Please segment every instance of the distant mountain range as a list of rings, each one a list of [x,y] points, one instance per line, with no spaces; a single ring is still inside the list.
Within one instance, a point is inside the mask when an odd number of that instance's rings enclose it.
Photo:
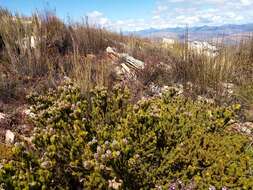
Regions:
[[[201,41],[214,40],[218,40],[218,41],[222,40],[226,43],[233,43],[239,41],[239,40],[249,38],[250,35],[253,34],[253,23],[249,23],[251,24],[244,24],[238,25],[232,24],[228,24],[220,26],[207,26],[207,25],[195,27],[189,27],[188,30],[188,35],[190,40],[197,40]],[[185,38],[186,31],[186,27],[175,27],[177,28],[172,28],[158,29],[152,28],[144,30],[133,32],[126,32],[126,34],[133,34],[141,37],[156,38],[172,38],[182,40]]]

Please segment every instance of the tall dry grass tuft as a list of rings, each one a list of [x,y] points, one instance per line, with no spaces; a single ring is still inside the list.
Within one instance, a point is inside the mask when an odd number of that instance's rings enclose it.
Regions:
[[[60,79],[64,76],[71,76],[80,81],[83,89],[88,89],[96,84],[106,85],[110,83],[105,81],[109,75],[105,72],[109,72],[108,65],[99,59],[93,60],[88,59],[87,55],[91,54],[95,55],[99,55],[104,52],[107,46],[112,46],[120,48],[125,39],[119,35],[90,25],[87,18],[85,23],[79,24],[73,23],[65,24],[50,11],[46,11],[41,13],[37,13],[30,17],[26,17],[11,14],[8,10],[0,9],[0,69],[0,89],[6,92],[6,88],[10,91],[17,97],[19,93],[16,93],[17,88],[22,89],[22,86],[26,89],[29,80],[39,82],[41,85],[53,87],[57,85]],[[1,99],[9,98],[2,92]],[[12,85],[5,85],[10,83],[15,83]]]
[[[73,67],[70,74],[71,78],[73,78],[76,82],[81,88],[82,92],[86,92],[92,89],[97,86],[101,86],[99,87],[105,86],[110,87],[112,84],[110,80],[112,71],[113,71],[113,67],[114,67],[110,61],[104,58],[103,57],[102,59],[103,55],[95,56],[91,54],[84,57],[77,54],[72,56],[73,62]]]
[[[0,9],[0,96],[2,100],[7,97],[6,93],[11,95],[10,97],[14,98],[24,94],[27,89],[31,88],[52,87],[56,86],[63,76],[69,76],[75,79],[81,86],[84,91],[94,87],[96,85],[111,85],[111,78],[110,74],[113,67],[103,54],[108,46],[116,47],[119,52],[125,52],[145,62],[146,68],[138,74],[140,88],[144,88],[153,82],[162,86],[174,83],[181,83],[185,84],[191,82],[195,88],[193,93],[200,94],[208,93],[211,91],[218,94],[222,92],[222,83],[230,82],[240,86],[252,84],[253,78],[253,38],[250,39],[234,46],[221,46],[220,51],[218,56],[214,57],[207,56],[203,53],[197,53],[188,47],[188,39],[186,31],[186,39],[184,43],[177,42],[168,48],[163,47],[161,43],[152,41],[149,39],[143,39],[133,36],[126,37],[100,28],[90,24],[87,17],[82,23],[64,23],[53,13],[49,11],[41,13],[37,13],[30,17],[26,17],[11,14],[8,10]]]
[[[235,45],[227,45],[221,44],[215,41],[210,42],[219,48],[218,56],[209,56],[203,51],[196,51],[189,46],[187,38],[182,42],[176,41],[173,45],[165,46],[159,42],[152,42],[149,40],[141,40],[132,36],[128,42],[128,53],[141,60],[146,63],[146,69],[139,75],[144,85],[147,85],[155,80],[156,84],[167,85],[173,83],[180,83],[185,84],[192,83],[194,88],[193,91],[194,94],[208,94],[213,97],[223,95],[224,87],[224,83],[232,83],[239,86],[247,84],[252,84],[253,80],[253,52],[253,42],[252,38]],[[163,68],[160,67],[161,63],[172,69],[168,72]]]
[[[247,40],[241,41],[241,43],[236,46],[235,45],[231,51],[229,51],[229,58],[228,58],[231,63],[231,67],[232,66],[234,71],[233,76],[234,82],[240,85],[249,84],[253,82],[253,37],[251,37]]]

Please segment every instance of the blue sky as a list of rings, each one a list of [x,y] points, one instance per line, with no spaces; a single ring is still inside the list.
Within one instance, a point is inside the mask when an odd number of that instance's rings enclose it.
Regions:
[[[0,6],[7,8],[12,11],[27,15],[30,15],[33,11],[47,9],[56,10],[57,15],[66,20],[69,16],[72,20],[81,21],[84,16],[88,16],[91,23],[114,30],[139,30],[152,27],[155,28],[161,28],[181,26],[188,24],[191,26],[210,25],[219,25],[231,23],[248,23],[253,22],[253,0],[0,0]]]

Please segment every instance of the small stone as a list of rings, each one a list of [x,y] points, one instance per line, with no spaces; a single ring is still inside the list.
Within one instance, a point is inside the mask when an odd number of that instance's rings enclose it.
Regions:
[[[110,144],[109,141],[105,141],[104,145],[105,144],[107,146],[111,145]]]
[[[140,155],[139,154],[135,154],[134,157],[135,159],[139,159],[140,157]]]
[[[6,118],[6,114],[2,113],[0,113],[0,120],[4,120]]]
[[[67,76],[64,76],[63,79],[68,82],[72,80]]]
[[[106,150],[106,155],[109,159],[111,157],[112,153],[110,150]]]
[[[50,162],[49,161],[45,161],[41,163],[41,167],[45,169],[48,169],[46,168],[50,167]]]
[[[241,132],[245,133],[249,135],[251,134],[251,130],[248,128],[244,126],[241,127]]]
[[[34,112],[33,114],[31,110],[32,109],[26,109],[22,111],[22,113],[24,116],[34,118],[35,116]]]
[[[215,190],[217,189],[213,186],[210,186],[208,190]]]
[[[120,151],[116,151],[116,155],[119,156],[120,156],[121,152],[120,154]]]
[[[91,142],[94,143],[92,144],[97,143],[97,140],[94,136]]]
[[[122,180],[119,180],[119,182],[116,181],[116,178],[115,178],[112,180],[107,181],[109,182],[109,188],[115,189],[115,190],[119,189],[122,185]]]
[[[97,146],[97,153],[101,153],[102,149],[100,146]]]
[[[8,130],[7,129],[5,136],[5,142],[8,144],[13,144],[15,139],[15,135],[12,131]]]
[[[104,170],[106,168],[105,165],[102,164],[99,166],[101,170]]]
[[[123,140],[123,143],[127,145],[128,143],[128,141],[125,137]]]
[[[106,156],[107,155],[103,154],[102,153],[101,158],[102,161],[106,161]]]
[[[98,153],[96,153],[95,152],[94,157],[97,161],[99,158],[99,157]]]
[[[107,47],[106,50],[107,53],[115,54],[116,52],[114,51],[116,50],[111,47]]]
[[[91,164],[90,161],[84,161],[83,164],[84,168],[88,170],[89,169],[91,168]]]
[[[155,186],[156,190],[162,190],[162,187],[159,185],[157,185]]]
[[[253,123],[251,122],[245,122],[244,125],[250,129],[253,129]]]

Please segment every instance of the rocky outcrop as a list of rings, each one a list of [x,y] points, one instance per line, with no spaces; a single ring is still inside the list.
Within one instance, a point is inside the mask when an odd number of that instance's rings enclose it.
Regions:
[[[253,123],[251,122],[247,122],[243,123],[236,123],[232,125],[232,129],[240,133],[253,137]]]
[[[200,102],[211,104],[215,104],[215,101],[213,99],[202,96],[198,95],[200,96],[197,96],[197,100]]]
[[[184,88],[182,84],[175,84],[171,86],[167,86],[167,85],[161,87],[157,85],[156,85],[153,83],[152,82],[149,86],[149,88],[153,96],[160,96],[164,93],[169,92],[167,91],[172,91],[176,94],[174,95],[179,95],[183,94],[184,90]]]
[[[216,57],[218,54],[218,48],[216,46],[212,45],[211,44],[207,42],[193,41],[194,42],[190,42],[188,43],[188,47],[191,51],[192,50],[198,54],[203,54],[209,57]]]
[[[188,49],[193,51],[194,52],[198,54],[203,54],[209,57],[215,57],[217,56],[219,51],[217,47],[216,46],[204,41],[191,41],[187,43],[188,47]],[[163,38],[162,41],[162,46],[166,48],[172,48],[175,43],[176,45],[176,40],[169,38]]]
[[[162,46],[165,48],[172,48],[173,46],[176,42],[176,40],[171,38],[162,38]]]
[[[144,69],[145,65],[144,62],[141,61],[133,57],[126,53],[118,53],[115,48],[107,47],[106,51],[108,55],[113,61],[114,62],[119,62],[115,69],[116,74],[120,77],[122,77],[124,76],[128,78],[136,78],[136,71],[138,71]]]

